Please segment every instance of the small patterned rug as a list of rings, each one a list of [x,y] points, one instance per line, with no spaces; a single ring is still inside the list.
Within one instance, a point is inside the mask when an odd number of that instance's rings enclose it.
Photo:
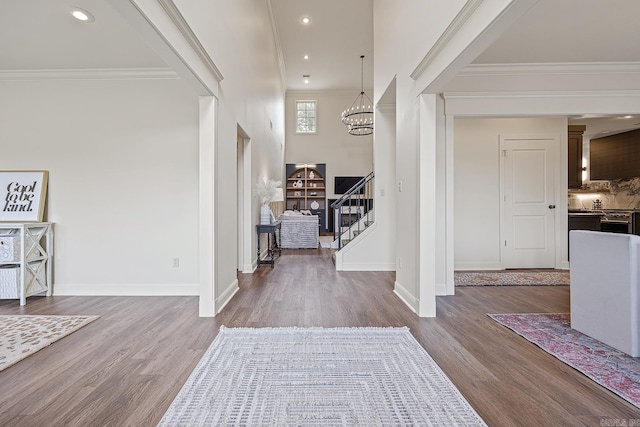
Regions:
[[[365,426],[417,425],[485,426],[483,421],[406,328],[221,328],[219,333],[165,414],[159,426],[231,425],[328,426],[358,425]]]
[[[633,358],[628,355],[571,328],[568,314],[489,314],[489,316],[562,361],[636,406],[640,408],[640,358]]]
[[[81,328],[100,316],[39,315],[0,315],[0,372],[41,349]]]
[[[553,271],[524,271],[474,272],[458,271],[454,272],[454,282],[455,286],[503,286],[526,285],[570,285],[570,276],[569,271],[561,271],[555,270]]]

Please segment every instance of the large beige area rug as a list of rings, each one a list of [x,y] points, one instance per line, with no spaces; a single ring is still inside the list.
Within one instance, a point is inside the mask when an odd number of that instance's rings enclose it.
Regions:
[[[5,369],[43,348],[81,328],[99,317],[95,316],[46,315],[0,315],[0,371]]]
[[[223,327],[161,420],[159,426],[194,426],[225,425],[248,426],[382,426],[407,425],[438,426],[485,426],[484,422],[406,328],[227,328]]]

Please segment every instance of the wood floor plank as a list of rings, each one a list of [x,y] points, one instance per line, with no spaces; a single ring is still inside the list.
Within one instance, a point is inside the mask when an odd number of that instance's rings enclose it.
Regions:
[[[199,318],[197,297],[31,297],[23,308],[15,300],[0,300],[0,314],[98,314],[99,319],[0,373],[0,426],[152,426],[156,425],[216,335],[221,324],[230,327],[320,326],[325,327],[407,327],[490,426],[549,425],[577,425],[598,426],[611,420],[640,420],[640,410],[489,318],[486,313],[569,312],[569,286],[528,286],[458,287],[455,296],[438,297],[437,317],[426,319],[417,317],[393,292],[395,276],[389,272],[336,272],[328,249],[311,250],[285,250],[273,268],[261,266],[255,274],[238,274],[240,291],[216,318]]]

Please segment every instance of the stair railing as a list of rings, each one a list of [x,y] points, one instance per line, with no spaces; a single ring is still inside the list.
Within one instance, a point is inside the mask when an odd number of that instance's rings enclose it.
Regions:
[[[352,187],[341,197],[330,205],[332,206],[334,218],[334,241],[337,240],[338,244],[338,249],[340,249],[374,222],[373,200],[374,190],[374,173],[372,172]]]

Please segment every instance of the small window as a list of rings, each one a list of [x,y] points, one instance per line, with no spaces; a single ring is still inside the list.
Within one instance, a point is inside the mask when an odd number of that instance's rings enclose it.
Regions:
[[[317,104],[315,100],[297,100],[295,104],[296,122],[296,133],[307,134],[313,134],[317,132]]]

